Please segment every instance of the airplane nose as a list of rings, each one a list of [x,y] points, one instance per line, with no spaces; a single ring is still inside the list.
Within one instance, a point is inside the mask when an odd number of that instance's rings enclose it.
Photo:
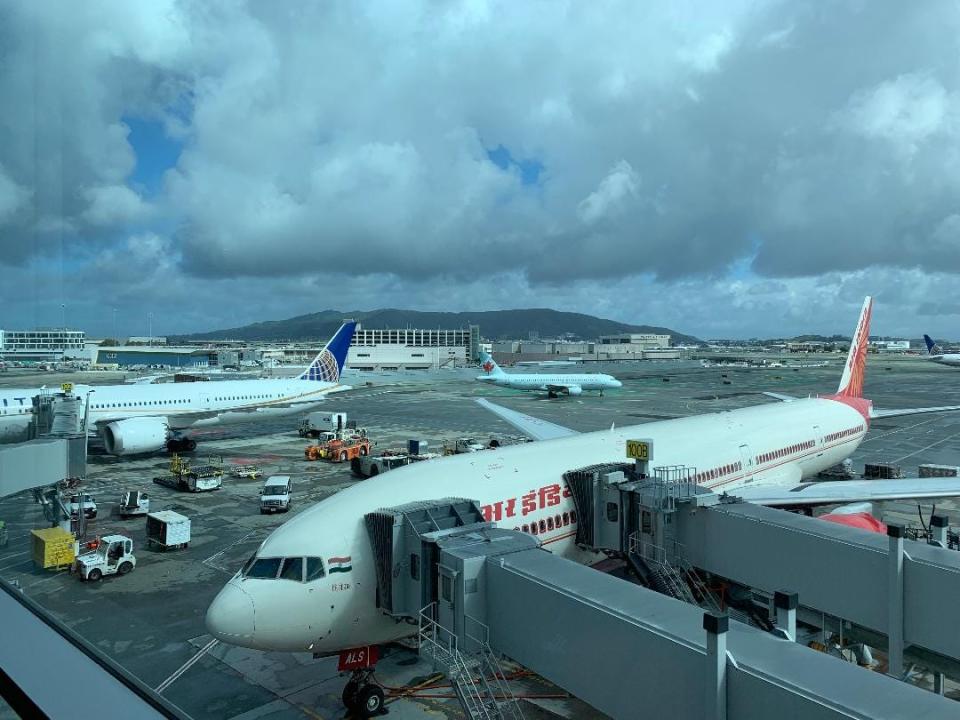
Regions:
[[[621,388],[623,384],[622,381],[617,380],[613,380],[612,383],[614,388]]]
[[[221,590],[208,609],[206,616],[206,628],[216,639],[229,643],[237,644],[238,640],[252,638],[255,630],[254,619],[254,605],[252,597],[237,585],[230,583]]]

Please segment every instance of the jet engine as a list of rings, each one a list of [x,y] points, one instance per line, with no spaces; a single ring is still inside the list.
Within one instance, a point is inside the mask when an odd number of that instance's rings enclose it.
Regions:
[[[130,418],[109,423],[103,428],[102,433],[106,449],[109,454],[121,456],[151,452],[165,448],[169,430],[166,419],[154,417],[143,418]]]
[[[567,394],[572,396],[577,395],[582,395],[582,387],[578,385],[571,385],[566,388]]]

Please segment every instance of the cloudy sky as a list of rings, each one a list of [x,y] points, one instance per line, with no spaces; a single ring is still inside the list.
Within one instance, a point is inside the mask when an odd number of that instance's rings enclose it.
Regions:
[[[629,322],[665,325],[708,338],[851,332],[864,294],[876,295],[875,333],[960,337],[960,10],[954,2],[849,1],[607,2],[186,2],[8,2],[0,9],[0,328],[67,324],[102,334],[146,334],[150,312],[155,334],[211,329],[327,309],[407,308],[464,310],[541,307],[580,311]]]

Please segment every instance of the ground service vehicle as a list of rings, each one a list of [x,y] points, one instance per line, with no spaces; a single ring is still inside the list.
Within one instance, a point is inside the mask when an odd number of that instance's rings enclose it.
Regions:
[[[223,470],[222,463],[215,465],[192,466],[189,460],[183,458],[175,454],[171,459],[170,468],[170,475],[153,478],[155,483],[179,490],[191,492],[203,492],[219,489],[222,485]]]
[[[260,492],[260,510],[261,514],[273,512],[288,512],[291,506],[292,483],[290,476],[271,476],[266,481]]]
[[[148,495],[141,491],[128,491],[121,496],[119,506],[119,515],[123,518],[146,515],[149,511],[150,503]]]
[[[298,434],[302,437],[318,438],[323,432],[342,430],[347,427],[347,414],[343,412],[311,412],[303,419],[298,429]]]
[[[166,510],[147,514],[146,532],[148,545],[155,544],[162,550],[184,548],[188,547],[191,536],[191,522],[189,518],[173,511]]]
[[[351,461],[355,458],[368,455],[370,451],[371,443],[366,437],[358,436],[344,440],[334,440],[327,446],[326,460],[337,463]]]
[[[93,551],[79,555],[74,562],[74,568],[81,580],[98,581],[104,576],[113,574],[126,575],[136,566],[136,558],[133,553],[133,542],[129,537],[121,535],[108,535],[99,539],[97,546]]]
[[[96,502],[94,497],[86,493],[78,493],[70,496],[68,501],[64,505],[66,509],[70,514],[71,518],[77,518],[82,506],[84,516],[88,519],[92,519],[96,518],[98,512]]]

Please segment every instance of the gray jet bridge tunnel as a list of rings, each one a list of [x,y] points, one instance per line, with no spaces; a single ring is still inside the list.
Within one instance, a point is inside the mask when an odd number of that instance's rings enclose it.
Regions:
[[[681,718],[770,717],[955,718],[960,706],[940,696],[795,643],[797,595],[781,595],[774,633],[735,620],[559,557],[540,548],[535,537],[485,522],[476,502],[458,498],[386,509],[367,515],[366,522],[377,563],[379,607],[399,622],[419,622],[421,652],[449,676],[469,718],[521,717],[520,707],[510,694],[497,658],[505,654],[614,718],[671,716]],[[864,579],[880,585],[880,605],[886,602],[887,555],[884,538],[870,539],[863,548],[846,536],[830,539],[831,526],[819,533],[820,521],[738,503],[718,504],[718,498],[680,481],[630,477],[629,468],[584,468],[580,485],[566,478],[576,498],[584,533],[594,533],[591,543],[578,536],[581,545],[619,551],[650,572],[662,572],[663,541],[703,537],[716,544],[710,550],[725,558],[751,540],[748,528],[781,535],[779,565],[796,550],[785,537],[818,546],[804,550],[826,562],[838,545],[876,554]],[[753,580],[775,583],[764,587],[809,590],[786,565],[783,575],[758,576]],[[866,609],[840,616],[888,628],[892,617],[869,604]],[[920,618],[902,623],[913,643],[926,638],[927,623]],[[933,642],[924,647],[950,658],[953,639]],[[688,599],[711,606],[696,584],[685,584]],[[904,603],[904,617],[929,610],[924,601]],[[722,526],[725,521],[739,526],[732,545],[725,543]],[[910,582],[927,583],[928,566],[917,574],[909,571],[902,598]],[[661,578],[661,584],[682,583],[685,576],[675,569]],[[749,550],[739,558],[745,565],[766,564],[770,557],[753,560]],[[661,541],[653,562],[643,559],[654,538]],[[949,567],[954,554],[930,548]],[[616,513],[605,504],[615,496]],[[844,555],[843,562],[861,560]],[[733,576],[740,570],[724,567]]]

